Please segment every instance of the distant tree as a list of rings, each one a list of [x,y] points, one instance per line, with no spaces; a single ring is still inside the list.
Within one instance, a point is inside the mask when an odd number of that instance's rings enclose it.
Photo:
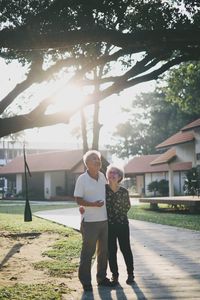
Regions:
[[[199,117],[199,115],[195,113],[191,114],[181,111],[177,104],[172,104],[166,101],[164,93],[160,89],[156,89],[153,93],[144,93],[136,97],[136,100],[132,102],[132,108],[124,110],[129,114],[125,123],[118,125],[112,139],[111,145],[107,145],[111,152],[115,153],[122,158],[127,158],[136,155],[141,155],[152,154],[156,152],[155,147],[164,140],[181,129],[183,126]]]
[[[200,63],[189,62],[187,63],[182,63],[179,67],[174,69],[170,71],[166,79],[167,83],[167,86],[163,88],[167,101],[177,104],[181,110],[187,113],[191,113],[200,114]]]

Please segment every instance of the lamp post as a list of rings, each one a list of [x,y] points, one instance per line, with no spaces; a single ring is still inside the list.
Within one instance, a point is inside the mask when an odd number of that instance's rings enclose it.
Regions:
[[[29,175],[31,178],[31,174],[26,160],[25,145],[25,143],[23,149],[24,162],[24,166],[25,182],[25,194],[26,198],[24,214],[24,221],[27,222],[32,221],[32,215],[29,201],[28,194],[28,185],[27,170]]]

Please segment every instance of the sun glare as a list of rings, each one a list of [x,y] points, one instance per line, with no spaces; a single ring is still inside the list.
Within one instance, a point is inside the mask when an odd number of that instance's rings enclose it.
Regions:
[[[58,78],[58,80],[53,79],[47,82],[46,81],[41,84],[34,84],[29,90],[26,95],[16,100],[18,105],[20,104],[21,113],[28,113],[33,109],[37,107],[42,100],[50,99],[48,109],[46,110],[46,114],[53,114],[57,112],[78,112],[80,107],[85,101],[87,94],[90,94],[94,90],[84,88],[84,89],[77,85],[67,85],[67,82],[70,83],[72,78],[71,75],[67,78],[61,73]],[[100,103],[100,109],[99,122],[103,125],[101,130],[99,143],[102,145],[109,144],[113,133],[115,130],[117,125],[126,121],[126,116],[122,113],[121,108],[122,106],[131,107],[133,98],[137,94],[154,90],[155,86],[154,82],[148,82],[137,86],[124,91],[118,95],[113,95],[108,99],[106,99]],[[65,146],[72,148],[74,145],[81,148],[82,144],[75,135],[70,133],[71,128],[80,127],[80,114],[72,113],[72,117],[70,120],[69,124],[60,124],[39,128],[29,129],[25,130],[26,140],[32,142],[37,142],[45,143],[49,142],[59,149],[61,143],[65,143]],[[5,97],[14,87],[18,83],[24,80],[27,70],[17,63],[5,64],[4,60],[0,59],[1,72],[4,76],[1,77],[2,81],[0,93],[0,98]],[[84,108],[88,128],[90,129],[91,122],[94,112],[94,108],[91,104]],[[17,113],[15,104],[13,108],[13,112]],[[25,99],[27,99],[26,106],[24,103]]]
[[[73,111],[77,109],[78,113],[79,108],[84,101],[85,97],[84,93],[79,86],[71,85],[66,87],[63,82],[59,83],[52,82],[45,88],[44,95],[42,95],[42,98],[47,97],[52,94],[50,103],[45,113],[48,114],[52,114],[65,111],[69,112]],[[37,140],[40,144],[44,144],[48,145],[48,141],[50,147],[57,148],[67,148],[65,147],[77,148],[77,139],[73,136],[71,136],[69,129],[69,124],[58,124],[51,126],[46,126],[46,127],[28,130],[26,132],[26,137],[27,141],[33,143]],[[75,118],[75,122],[79,125],[80,119]],[[51,141],[53,136],[53,142]]]
[[[46,113],[50,114],[51,113],[55,113],[64,110],[72,111],[79,108],[84,101],[84,94],[78,86],[72,86],[72,85],[69,87],[65,87],[60,89],[60,90],[53,98],[53,103],[49,105],[49,107]]]

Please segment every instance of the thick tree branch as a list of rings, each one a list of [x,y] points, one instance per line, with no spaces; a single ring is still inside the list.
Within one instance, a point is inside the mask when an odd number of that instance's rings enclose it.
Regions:
[[[6,28],[0,31],[0,47],[14,50],[23,51],[46,49],[58,49],[70,47],[78,44],[95,43],[100,41],[109,43],[110,44],[122,48],[131,47],[134,53],[144,51],[147,49],[163,49],[180,50],[184,47],[189,45],[199,47],[200,45],[200,29],[189,29],[177,30],[173,29],[159,30],[142,30],[132,33],[123,33],[119,31],[100,28],[88,30],[80,30],[43,33],[38,33],[32,32],[31,36],[29,31],[23,28],[9,29]]]
[[[72,58],[62,59],[58,61],[52,66],[46,70],[42,70],[42,64],[36,69],[34,65],[32,66],[30,71],[26,79],[22,82],[16,85],[14,89],[5,97],[0,101],[0,114],[12,103],[14,99],[27,89],[34,83],[40,83],[50,79],[52,75],[57,73],[66,67],[67,68],[74,67],[82,65],[82,70],[76,73],[75,78],[71,79],[71,82],[76,81],[81,77],[87,72],[88,72],[98,65],[101,65],[115,60],[122,55],[127,54],[127,51],[119,50],[111,55],[106,55],[89,62],[87,57],[79,58],[78,59]]]
[[[45,107],[48,101],[48,98],[44,100],[40,107],[40,113],[38,114],[39,107],[28,114],[24,115],[16,116],[4,119],[0,119],[0,137],[26,129],[31,128],[37,127],[41,127],[53,125],[60,123],[69,123],[71,117],[76,113],[82,108],[89,105],[99,102],[102,100],[120,92],[128,88],[138,84],[142,82],[153,80],[158,78],[160,74],[161,74],[167,70],[171,67],[184,61],[191,60],[191,56],[184,56],[173,59],[166,63],[156,70],[155,70],[148,74],[143,75],[128,81],[120,80],[120,79],[111,86],[102,91],[99,91],[88,96],[83,104],[76,108],[72,110],[66,109],[61,112],[49,115],[44,115]]]
[[[2,115],[5,110],[17,97],[34,83],[44,82],[63,70],[66,77],[66,86],[73,83],[92,85],[94,93],[88,96],[84,104],[72,111],[67,109],[62,112],[49,115],[45,114],[49,104],[57,100],[53,96],[42,100],[39,105],[26,114],[0,119],[0,137],[29,128],[46,126],[61,123],[68,123],[73,115],[85,106],[92,104],[96,104],[100,101],[139,83],[156,79],[169,68],[184,61],[200,59],[200,34],[199,13],[196,8],[200,6],[195,1],[195,9],[191,3],[187,9],[188,15],[178,11],[171,2],[163,5],[161,0],[141,2],[130,0],[125,1],[120,0],[117,7],[114,1],[105,2],[97,1],[70,1],[65,0],[44,1],[32,1],[23,9],[17,10],[15,3],[11,1],[3,6],[0,36],[0,45],[1,49],[0,56],[10,59],[20,59],[27,61],[34,60],[26,80],[18,84],[5,98],[0,101],[0,114]],[[97,71],[102,67],[108,76],[86,80],[91,78],[91,73],[98,66]],[[46,70],[42,70],[42,64],[46,57],[51,58],[57,62]],[[113,77],[112,69],[114,62],[119,63],[123,68]],[[146,55],[136,60],[138,52]],[[65,98],[69,103],[71,98]],[[95,91],[94,86],[100,87]],[[161,30],[154,30],[154,28],[161,28]],[[59,57],[66,57],[59,60]]]

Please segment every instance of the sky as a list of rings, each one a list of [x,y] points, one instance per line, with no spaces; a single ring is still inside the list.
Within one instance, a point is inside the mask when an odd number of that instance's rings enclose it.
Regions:
[[[100,139],[99,144],[102,149],[110,142],[112,134],[115,130],[117,125],[124,122],[126,117],[121,111],[121,107],[130,107],[134,97],[142,92],[152,91],[155,85],[155,82],[150,82],[137,85],[131,88],[126,90],[119,95],[115,95],[100,102],[100,111],[99,120],[101,124],[103,124],[100,134]],[[51,146],[56,148],[59,147],[75,149],[81,147],[81,142],[76,139],[75,134],[70,133],[79,125],[80,117],[77,113],[71,120],[69,124],[60,124],[48,127],[31,129],[25,131],[25,140],[27,143],[42,144]],[[13,89],[16,84],[24,79],[25,79],[25,68],[15,61],[8,65],[6,64],[4,60],[0,58],[0,66],[1,82],[0,99],[7,95],[8,92]],[[37,103],[38,99],[43,99],[43,90],[38,90],[33,88],[32,95],[26,95],[29,100],[33,103]],[[72,99],[74,104],[74,99],[81,100],[81,93],[74,88],[65,91]],[[91,106],[87,108],[88,117],[91,117],[92,108]],[[62,109],[62,101],[60,101],[60,107],[50,107],[50,109]],[[26,109],[26,103],[22,109]],[[61,95],[61,99],[63,99],[63,95]],[[46,88],[43,89],[46,93]],[[50,93],[50,88],[48,88],[48,89]]]

